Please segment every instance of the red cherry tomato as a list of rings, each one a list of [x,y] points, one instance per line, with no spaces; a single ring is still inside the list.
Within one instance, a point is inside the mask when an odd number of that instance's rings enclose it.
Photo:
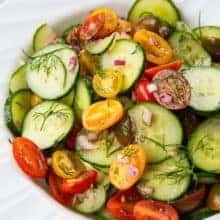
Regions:
[[[66,147],[71,150],[75,148],[76,140],[78,134],[82,128],[83,127],[79,124],[75,124],[75,125],[73,129],[68,136],[66,140]]]
[[[73,196],[65,193],[64,192],[60,190],[60,184],[62,183],[63,179],[57,176],[52,172],[50,172],[49,177],[49,189],[52,196],[60,203],[64,205],[70,205],[73,201]]]
[[[79,35],[81,40],[89,40],[91,39],[101,30],[105,23],[105,14],[103,13],[97,13],[99,14],[92,15],[87,18],[84,22],[80,29]]]
[[[107,210],[111,215],[120,220],[134,220],[136,219],[133,214],[133,209],[136,202],[141,200],[142,198],[135,188],[132,188],[126,191],[118,191],[107,203]]]
[[[16,161],[19,166],[25,173],[34,178],[42,178],[46,177],[48,167],[47,164],[46,160],[43,154],[37,146],[33,142],[26,138],[22,137],[18,137],[13,140],[13,154]]]
[[[137,202],[134,207],[134,215],[136,218],[136,220],[146,220],[150,219],[155,220],[179,220],[179,217],[177,211],[170,205],[166,203],[157,201],[147,200],[144,200]]]
[[[60,189],[64,192],[68,194],[75,195],[73,194],[81,193],[85,192],[96,180],[97,176],[97,172],[94,170],[91,170],[84,172],[82,175],[75,179],[69,179],[63,180],[63,181],[60,185]]]
[[[146,78],[143,78],[139,80],[134,89],[134,93],[135,99],[137,102],[150,101],[155,101],[155,99],[152,92],[149,91],[149,87],[148,86],[150,85],[150,81]]]
[[[150,69],[147,65],[147,69],[145,71],[145,75],[150,78],[154,77],[156,74],[162,70],[170,69],[173,70],[178,71],[180,68],[182,64],[183,63],[179,60],[175,60],[177,61],[174,61],[170,63],[162,65],[161,65],[154,67],[150,67]]]

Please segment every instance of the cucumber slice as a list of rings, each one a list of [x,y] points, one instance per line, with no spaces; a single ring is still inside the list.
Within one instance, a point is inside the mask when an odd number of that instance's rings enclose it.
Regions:
[[[214,211],[207,208],[201,208],[201,209],[194,211],[194,212],[183,217],[182,220],[206,220],[204,219],[208,220],[207,218],[212,216],[218,213],[216,212],[218,211]]]
[[[198,37],[199,38],[202,40],[203,39],[211,38],[215,38],[220,39],[220,27],[216,26],[201,26],[203,27],[198,27],[194,29],[193,30],[193,31]]]
[[[85,48],[90,54],[95,55],[99,55],[103,53],[110,48],[113,43],[115,39],[116,35],[114,32],[113,34],[103,39],[96,40],[94,41],[90,41],[85,44]]]
[[[200,172],[196,173],[198,183],[205,184],[212,184],[219,183],[220,181],[220,177],[218,175],[205,172]]]
[[[74,114],[71,108],[68,106],[59,102],[51,101],[46,101],[31,109],[27,114],[24,120],[22,132],[22,136],[28,138],[38,145],[40,149],[44,150],[55,145],[65,138],[70,131],[74,123]]]
[[[132,40],[126,39],[119,39],[121,40],[117,40],[114,44],[114,47],[109,50],[101,56],[101,58],[100,62],[103,69],[107,69],[116,68],[124,75],[124,82],[122,88],[122,92],[124,92],[130,89],[134,84],[139,77],[142,72],[145,65],[145,53],[142,47],[137,43]],[[114,65],[114,61],[118,59],[122,59],[125,60],[125,65],[123,66],[118,67]]]
[[[25,77],[25,70],[26,66],[24,65],[23,65],[19,67],[12,75],[10,79],[9,85],[9,89],[10,93],[14,93],[22,89],[26,89],[28,88],[27,83]]]
[[[34,58],[40,56],[46,55],[57,51],[61,49],[67,48],[71,49],[72,48],[68,45],[63,43],[53,43],[55,44],[51,44],[35,52],[31,57],[32,58]]]
[[[33,50],[36,51],[42,48],[43,48],[54,41],[57,36],[53,29],[47,24],[43,24],[39,27],[38,27],[34,35],[33,40]]]
[[[178,154],[170,158],[159,164],[153,165],[148,166],[140,181],[137,186],[138,190],[145,198],[150,198],[163,201],[171,201],[176,199],[186,192],[190,184],[190,176],[191,171],[190,164],[186,156],[183,152],[179,152]]]
[[[207,172],[220,174],[220,135],[219,137],[220,130],[220,115],[216,116],[208,119],[199,125],[198,127],[193,133],[188,143],[188,149],[189,155],[193,164],[200,169],[205,171]]]
[[[178,119],[172,112],[157,104],[149,102],[138,104],[128,110],[128,113],[132,122],[135,138],[135,143],[142,144],[145,148],[147,153],[147,157],[150,163],[154,163],[163,161],[165,159],[176,150],[177,146],[181,144],[183,139],[183,130],[181,125]],[[145,113],[150,111],[152,114],[152,122],[150,126],[146,124],[143,120],[143,116]]]
[[[73,106],[75,94],[75,89],[72,89],[67,95],[63,97],[58,100],[59,101],[69,106]]]
[[[210,56],[200,44],[197,40],[195,40],[191,34],[187,32],[183,32],[177,31],[172,34],[169,39],[169,43],[170,43],[174,51],[174,59],[179,59],[183,61],[185,65],[190,66],[210,66],[211,64],[211,58]]]
[[[7,125],[12,131],[14,133],[18,136],[21,132],[22,125],[24,117],[27,112],[31,107],[31,99],[32,93],[30,90],[24,89],[26,90],[20,90],[13,94],[6,100],[5,107],[4,112],[5,110],[5,120]]]
[[[121,146],[113,132],[103,132],[99,134],[98,139],[96,142],[92,143],[88,140],[88,132],[86,132],[82,131],[78,136],[76,145],[77,151],[82,160],[95,165],[96,166],[101,167],[105,167],[105,168],[110,166],[112,159],[115,155],[116,152],[120,149],[121,149]],[[92,149],[86,150],[82,149],[80,141],[81,136],[82,138],[86,140],[92,145]]]
[[[78,74],[79,66],[76,53],[71,49],[65,48],[57,51],[52,54],[49,54],[32,59],[28,62],[26,72],[26,76],[27,82],[32,91],[42,98],[51,100],[52,99],[56,99],[61,97],[68,93],[72,88]],[[69,66],[69,63],[73,56],[76,63],[74,67]]]
[[[197,111],[206,113],[209,112],[217,111],[220,107],[220,85],[219,87],[220,79],[220,69],[212,67],[199,67],[195,68],[191,68],[187,70],[184,71],[184,75],[189,82],[191,86],[191,94],[190,107],[191,107]]]
[[[82,113],[84,109],[88,108],[91,104],[92,102],[93,92],[92,85],[91,81],[85,78],[80,76],[77,80],[76,85],[76,90],[75,94],[74,107],[76,114],[77,119],[80,120],[81,120]]]
[[[180,15],[176,7],[172,2],[171,0],[152,0],[154,1],[146,0],[136,0],[136,1],[130,10],[128,14],[128,20],[132,22],[133,22],[140,18],[143,14],[150,13],[171,25],[174,26],[179,19],[180,21]]]
[[[99,212],[98,215],[98,219],[96,220],[117,220],[117,219],[113,217],[110,213],[105,210],[103,210]]]
[[[106,200],[106,193],[103,185],[96,185],[98,186],[94,186],[82,194],[79,194],[78,197],[80,201],[80,203],[78,203],[72,207],[77,211],[80,212],[80,213],[89,214],[99,211],[104,205]]]

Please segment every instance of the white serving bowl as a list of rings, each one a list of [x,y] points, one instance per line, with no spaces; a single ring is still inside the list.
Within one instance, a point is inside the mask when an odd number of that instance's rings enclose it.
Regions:
[[[38,185],[41,183],[35,183],[20,171],[12,158],[11,147],[9,140],[11,135],[4,123],[3,106],[7,96],[8,82],[10,76],[13,71],[19,64],[23,55],[21,50],[29,51],[34,30],[39,25],[46,22],[51,25],[60,33],[72,23],[83,19],[90,10],[100,6],[105,6],[113,8],[122,16],[126,17],[128,10],[135,0],[40,0],[34,1],[28,0],[0,0],[0,90],[1,88],[0,98],[0,154],[0,220],[59,220],[63,219],[68,220],[84,220],[89,218],[78,214],[60,205],[46,193],[47,192]],[[198,26],[199,16],[200,12],[202,24],[215,25],[220,25],[220,15],[219,11],[220,5],[220,0],[175,0],[185,20],[192,26]],[[220,214],[208,219],[213,220],[220,220]]]

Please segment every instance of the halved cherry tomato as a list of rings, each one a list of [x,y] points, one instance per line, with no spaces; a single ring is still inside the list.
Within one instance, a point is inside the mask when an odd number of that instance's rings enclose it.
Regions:
[[[100,101],[96,102],[90,106],[85,110],[84,111],[82,117],[83,127],[88,130],[93,131],[101,131],[106,129],[112,126],[116,123],[122,118],[123,114],[123,108],[122,104],[118,101],[113,99],[106,99],[108,100]]]
[[[82,173],[78,178],[63,180],[63,181],[60,185],[60,189],[64,192],[68,194],[69,194],[73,195],[78,193],[82,193],[88,189],[96,180],[97,176],[97,172],[94,170],[90,170]]]
[[[129,190],[125,191],[119,191],[111,197],[107,203],[107,210],[111,215],[120,220],[136,220],[135,216],[133,214],[134,205],[139,201],[143,198],[142,197],[135,188],[130,188]]]
[[[212,210],[216,211],[220,211],[220,184],[214,184],[211,189],[208,196],[207,203],[207,207]]]
[[[142,175],[145,168],[147,159],[146,156],[146,152],[143,146],[141,145],[136,144],[132,144],[124,148],[120,151],[117,154],[113,159],[110,167],[109,176],[110,182],[117,188],[121,190],[125,190],[130,188],[132,186],[139,180]]]
[[[80,39],[85,40],[89,40],[93,38],[103,27],[105,23],[105,14],[101,12],[89,16],[84,22],[80,29],[79,34]]]
[[[157,201],[148,200],[144,200],[136,203],[134,207],[134,215],[136,218],[136,220],[146,220],[150,219],[155,220],[179,220],[179,217],[177,211],[170,205],[166,203]]]
[[[93,78],[93,87],[95,91],[99,96],[107,98],[114,98],[121,90],[123,82],[123,74],[117,70],[109,69],[110,70],[106,70],[103,74],[96,74]]]
[[[166,70],[169,69],[173,70],[178,71],[182,65],[182,61],[178,60],[174,61],[170,63],[154,67],[148,68],[146,69],[144,73],[145,73],[146,76],[151,78],[155,76],[156,74],[162,70]]]
[[[147,60],[151,62],[159,65],[161,64],[165,64],[171,61],[172,55],[173,57],[173,53],[172,49],[166,40],[165,40],[157,34],[153,32],[145,30],[146,29],[139,29],[134,35],[134,40],[140,43],[145,49],[147,56]]]
[[[84,51],[81,51],[79,58],[80,64],[80,68],[81,68],[80,70],[82,73],[85,72],[91,75],[94,75],[98,73],[99,69],[99,65],[97,57],[90,55],[86,50],[82,50]]]
[[[93,11],[91,15],[92,16],[96,16],[100,14],[104,14],[104,24],[102,28],[95,34],[95,38],[103,38],[109,35],[114,32],[117,28],[118,24],[118,17],[116,13],[116,12],[109,8],[106,8],[102,7],[104,8],[99,8]]]
[[[71,204],[73,200],[73,196],[68,194],[66,194],[60,190],[60,184],[62,183],[63,179],[57,176],[52,172],[51,173],[50,171],[48,180],[49,184],[49,189],[52,196],[59,202],[64,205],[69,205]]]
[[[146,78],[143,78],[138,81],[139,82],[135,85],[134,92],[135,99],[137,102],[150,101],[155,101],[155,99],[152,91],[149,90],[148,86],[150,85],[150,81]]]
[[[19,166],[25,173],[34,178],[42,178],[46,177],[47,172],[48,168],[46,160],[43,154],[40,150],[37,145],[36,145],[30,140],[26,138],[22,137],[18,137],[13,140],[13,154],[16,161]]]
[[[204,199],[206,195],[206,187],[203,185],[201,185],[201,186],[195,189],[194,191],[187,194],[182,197],[181,198],[174,202],[174,205],[180,212],[185,213],[190,212],[194,210],[200,206],[204,200]]]
[[[118,23],[117,32],[130,33],[132,30],[132,24],[128,21],[124,19],[119,18],[118,21]]]
[[[76,140],[78,133],[81,131],[82,127],[80,124],[75,124],[73,129],[68,136],[66,140],[66,147],[71,150],[75,148]]]
[[[159,72],[154,76],[152,80],[152,84],[155,85],[156,89],[153,93],[153,94],[155,98],[158,103],[166,108],[173,110],[178,110],[183,109],[187,107],[190,101],[191,94],[191,90],[190,85],[188,81],[184,76],[184,75],[173,70],[170,70],[166,69],[168,70],[163,70]]]
[[[85,169],[84,165],[83,165],[78,156],[71,151],[65,150],[56,150],[52,155],[52,166],[53,170],[56,175],[65,179],[69,179],[74,178],[80,175]]]

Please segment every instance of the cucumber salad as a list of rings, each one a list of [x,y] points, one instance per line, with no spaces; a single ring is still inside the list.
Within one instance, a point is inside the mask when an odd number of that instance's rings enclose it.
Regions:
[[[93,9],[81,23],[74,23],[59,36],[47,23],[37,28],[33,38],[33,52],[27,55],[25,62],[12,75],[9,82],[9,94],[4,107],[6,124],[14,135],[12,142],[13,155],[19,167],[30,177],[43,179],[48,186],[51,196],[60,203],[73,210],[99,220],[201,220],[220,212],[220,129],[220,67],[220,26],[202,26],[192,29],[181,19],[180,12],[171,0],[137,0],[128,12],[127,18],[121,18],[113,9],[104,7]]]

